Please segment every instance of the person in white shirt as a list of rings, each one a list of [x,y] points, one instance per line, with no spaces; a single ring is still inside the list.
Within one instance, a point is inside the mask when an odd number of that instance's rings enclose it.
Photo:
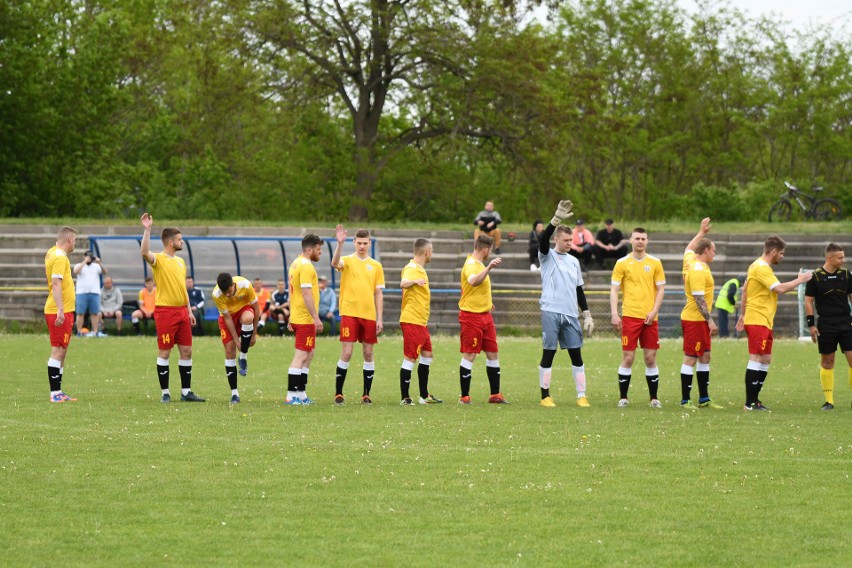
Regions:
[[[76,287],[76,309],[77,313],[76,324],[78,337],[82,335],[83,324],[86,312],[90,313],[91,323],[91,330],[86,336],[95,337],[104,334],[98,333],[101,309],[100,302],[101,284],[100,277],[107,274],[107,270],[103,265],[100,258],[95,256],[91,249],[84,252],[84,261],[75,265],[72,272],[77,276]]]
[[[120,335],[123,321],[123,314],[122,310],[123,302],[123,295],[120,289],[114,285],[111,276],[106,276],[103,280],[103,288],[101,291],[101,318],[105,325],[106,319],[115,318],[117,331]]]

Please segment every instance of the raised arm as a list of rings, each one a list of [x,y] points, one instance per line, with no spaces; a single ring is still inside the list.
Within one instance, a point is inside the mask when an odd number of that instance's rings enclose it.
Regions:
[[[156,259],[155,255],[150,250],[150,235],[153,222],[152,216],[146,212],[142,216],[140,221],[143,227],[143,235],[141,243],[141,255],[149,264],[153,265]]]
[[[703,238],[711,229],[710,218],[708,217],[701,220],[700,228],[698,232],[692,239],[687,246],[686,250],[690,251],[694,251],[698,244],[699,240]]]
[[[343,270],[343,264],[341,260],[342,247],[346,240],[347,232],[341,224],[336,225],[336,237],[337,245],[334,252],[331,264],[336,270]]]

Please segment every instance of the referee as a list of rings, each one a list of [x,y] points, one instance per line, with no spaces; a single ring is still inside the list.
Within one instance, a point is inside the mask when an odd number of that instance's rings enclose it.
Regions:
[[[832,410],[834,406],[833,394],[835,355],[838,344],[845,355],[850,368],[848,372],[850,386],[852,386],[852,311],[849,303],[852,298],[852,281],[848,270],[843,268],[844,254],[842,246],[830,242],[825,249],[825,264],[813,272],[813,277],[805,286],[805,310],[810,333],[813,342],[817,343],[821,357],[820,378],[825,400],[822,410]],[[815,321],[815,305],[818,319]]]

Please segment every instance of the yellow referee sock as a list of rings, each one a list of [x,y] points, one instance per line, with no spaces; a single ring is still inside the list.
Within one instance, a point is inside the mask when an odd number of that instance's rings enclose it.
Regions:
[[[834,403],[833,395],[834,377],[834,369],[825,369],[821,367],[820,370],[820,380],[826,402],[833,405]]]
[[[848,376],[850,387],[851,389],[852,387],[852,368],[851,366],[848,370]]]

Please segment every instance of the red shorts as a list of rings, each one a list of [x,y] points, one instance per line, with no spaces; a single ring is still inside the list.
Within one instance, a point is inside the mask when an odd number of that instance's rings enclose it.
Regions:
[[[766,326],[754,325],[745,325],[745,330],[748,337],[748,350],[750,355],[768,355],[772,353],[773,338],[773,331]]]
[[[170,350],[176,345],[192,346],[192,336],[188,310],[186,306],[175,307],[165,306],[157,306],[154,313],[154,318],[156,326],[158,348],[161,350]]]
[[[310,352],[315,349],[316,335],[316,328],[315,324],[294,324],[290,324],[295,335],[295,349],[306,352]]]
[[[417,359],[422,351],[432,352],[431,337],[427,326],[401,322],[400,324],[403,334],[403,353],[405,358],[410,359]]]
[[[75,312],[67,312],[63,324],[59,326],[55,325],[57,314],[45,314],[45,320],[47,324],[49,332],[50,343],[52,347],[58,347],[67,348],[72,334],[73,325],[75,317]]]
[[[622,333],[621,342],[623,351],[635,351],[638,345],[645,349],[659,349],[659,340],[658,321],[654,321],[651,325],[645,325],[644,319],[626,316],[622,318]]]
[[[460,349],[460,353],[479,353],[483,350],[487,352],[498,352],[498,347],[496,335],[496,330],[491,312],[477,313],[463,311],[459,311],[459,322],[461,326],[460,340],[461,344]]]
[[[683,340],[683,351],[685,356],[692,357],[700,357],[706,352],[711,351],[711,337],[709,325],[708,321],[692,321],[682,320]]]
[[[376,321],[350,316],[341,316],[340,327],[340,342],[359,342],[369,344],[374,344],[378,343],[376,329]]]
[[[220,330],[220,334],[223,345],[230,343],[234,339],[232,336],[225,323],[224,317],[220,314],[218,321]],[[240,309],[237,313],[229,314],[238,333],[241,328],[241,316],[245,311],[252,311],[252,322],[254,317],[251,305],[247,305]]]

